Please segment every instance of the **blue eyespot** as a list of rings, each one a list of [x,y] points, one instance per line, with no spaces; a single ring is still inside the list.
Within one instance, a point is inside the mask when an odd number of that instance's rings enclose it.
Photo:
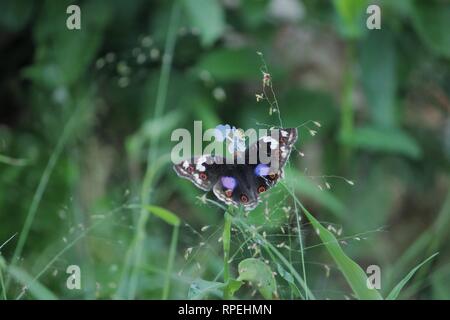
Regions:
[[[255,175],[260,176],[267,176],[269,173],[270,169],[268,165],[264,164],[259,164],[255,167],[254,171]]]
[[[234,189],[237,185],[237,181],[235,178],[228,176],[223,176],[225,177],[221,177],[221,182],[224,188],[228,190],[234,190]]]

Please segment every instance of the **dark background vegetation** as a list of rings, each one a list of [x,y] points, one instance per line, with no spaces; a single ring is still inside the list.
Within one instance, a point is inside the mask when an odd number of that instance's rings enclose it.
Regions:
[[[60,298],[161,298],[172,227],[152,214],[143,218],[142,199],[174,212],[182,221],[173,270],[169,298],[187,298],[190,285],[197,279],[213,280],[223,267],[220,237],[224,212],[198,199],[203,193],[174,174],[167,156],[174,144],[170,139],[171,130],[181,127],[192,129],[193,120],[202,120],[205,129],[226,123],[246,129],[278,124],[277,114],[270,116],[268,104],[255,100],[255,94],[261,92],[262,78],[259,51],[263,53],[269,67],[285,127],[299,126],[309,120],[320,121],[320,129],[310,122],[307,126],[318,133],[312,137],[305,125],[299,129],[298,151],[291,158],[291,167],[287,174],[295,180],[295,193],[323,225],[335,227],[347,254],[364,269],[373,263],[382,267],[382,293],[388,292],[412,268],[436,251],[441,253],[418,272],[399,297],[421,299],[450,299],[450,256],[448,231],[450,226],[449,164],[450,156],[450,5],[448,1],[282,0],[205,0],[163,1],[77,1],[82,11],[82,30],[70,31],[66,27],[68,1],[1,1],[0,12],[0,227],[2,298],[46,298],[51,293]],[[345,299],[353,294],[307,222],[303,220],[306,270],[309,287],[317,298]],[[274,244],[280,244],[294,226],[283,210],[292,205],[282,188],[277,190],[249,216],[250,223],[262,226]],[[169,30],[173,28],[175,44],[166,96],[161,67]],[[382,8],[382,30],[368,30],[365,26],[367,5],[375,2]],[[66,289],[66,267],[73,264],[82,267],[82,290]],[[298,247],[281,248],[295,268],[299,267]],[[295,298],[286,281],[276,278],[282,298]],[[255,253],[246,244],[236,257],[231,270],[235,274],[238,261]],[[248,238],[234,230],[232,234],[233,252]],[[236,294],[238,298],[252,298],[252,289],[245,287]],[[354,182],[353,187],[343,179],[322,176],[339,175]],[[36,276],[38,285],[23,289]],[[170,20],[173,9],[178,12],[178,18]],[[143,256],[135,258],[139,245]]]

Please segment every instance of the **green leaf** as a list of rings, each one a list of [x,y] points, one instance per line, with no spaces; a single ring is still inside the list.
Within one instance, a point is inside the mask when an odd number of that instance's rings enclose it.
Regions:
[[[150,205],[149,205],[145,207],[151,213],[165,221],[167,223],[173,226],[179,226],[180,224],[180,220],[178,216],[170,211],[164,208],[156,206]]]
[[[196,28],[200,31],[203,46],[210,46],[222,35],[225,30],[225,15],[223,9],[218,0],[184,0],[184,6],[186,10],[192,26]]]
[[[254,51],[246,49],[233,50],[227,49],[219,49],[221,50],[216,50],[204,56],[197,65],[195,69],[199,72],[205,71],[209,72],[214,80],[224,81],[245,80],[254,80],[261,76],[259,72],[260,65],[260,61]]]
[[[196,300],[203,299],[207,297],[207,295],[212,294],[216,296],[222,296],[222,292],[221,289],[226,285],[221,282],[216,282],[208,281],[201,279],[197,279],[192,282],[189,288],[188,293],[188,299],[192,300]]]
[[[450,6],[444,3],[440,4],[432,1],[415,1],[413,10],[412,11],[412,18],[413,24],[422,41],[435,53],[446,57],[450,57],[450,38],[449,34],[450,26]]]
[[[277,270],[279,275],[289,283],[294,283],[294,279],[292,275],[290,273],[283,269],[283,267],[279,264],[277,264]]]
[[[306,216],[318,234],[326,248],[341,271],[358,299],[371,300],[377,299],[378,300],[383,298],[376,289],[369,289],[367,285],[367,275],[359,265],[346,255],[347,254],[343,251],[334,235],[319,223],[307,210],[303,210]]]
[[[394,127],[396,120],[396,112],[395,112],[397,84],[396,70],[397,62],[396,53],[391,31],[383,29],[376,32],[370,32],[368,36],[361,46],[361,56],[362,82],[367,102],[369,106],[373,122],[380,126],[387,127]]]
[[[230,279],[228,283],[228,289],[231,296],[234,296],[235,292],[239,290],[241,287],[243,283],[244,282],[234,279]]]
[[[249,281],[253,283],[258,289],[262,296],[266,299],[272,299],[276,293],[276,282],[274,277],[270,268],[267,264],[260,260],[255,258],[249,258],[240,262],[238,268],[239,274],[238,281]]]
[[[393,300],[397,299],[398,296],[403,288],[407,283],[422,266],[435,257],[439,253],[436,253],[429,257],[410,271],[393,289],[389,294],[386,299],[389,300]]]
[[[287,272],[281,265],[277,263],[277,269],[278,273],[282,278],[288,282],[296,297],[297,297],[301,296],[300,291],[296,285],[295,282],[294,277],[290,274],[292,273]]]
[[[351,38],[357,38],[361,36],[366,30],[365,21],[365,16],[367,5],[367,0],[335,0],[333,1],[339,20],[339,29],[341,33],[344,37]]]
[[[371,127],[361,127],[354,130],[352,136],[343,138],[344,143],[355,147],[367,150],[387,153],[400,154],[415,159],[421,158],[422,152],[419,146],[413,138],[408,134],[398,129],[391,129]]]
[[[46,1],[42,7],[36,20],[36,25],[33,29],[33,35],[34,41],[37,45],[34,64],[28,67],[23,70],[23,75],[39,84],[52,88],[71,85],[78,81],[87,70],[91,64],[101,44],[103,36],[103,32],[109,20],[110,14],[110,6],[102,2],[89,2],[83,5],[81,20],[81,30],[70,30],[66,28],[66,9],[70,2],[68,1]],[[55,24],[62,27],[55,28]]]

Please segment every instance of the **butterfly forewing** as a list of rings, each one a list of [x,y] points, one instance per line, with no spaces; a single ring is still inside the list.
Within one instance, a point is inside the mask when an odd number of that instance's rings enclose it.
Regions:
[[[222,164],[222,160],[215,156],[205,155],[206,156],[195,157],[189,160],[185,160],[178,164],[174,166],[174,169],[178,175],[183,178],[187,179],[194,183],[197,187],[205,191],[211,190],[215,183],[216,183],[221,172],[224,168]]]

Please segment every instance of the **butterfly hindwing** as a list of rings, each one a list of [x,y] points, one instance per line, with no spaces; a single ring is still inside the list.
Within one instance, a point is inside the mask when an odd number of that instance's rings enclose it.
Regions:
[[[220,177],[214,186],[213,191],[217,198],[227,204],[231,204],[235,206],[242,205],[245,210],[250,210],[256,207],[259,201],[258,190],[254,187],[259,183],[263,182],[256,182],[259,178],[253,174],[253,167],[255,166],[240,164],[235,164],[233,165],[229,165]]]

